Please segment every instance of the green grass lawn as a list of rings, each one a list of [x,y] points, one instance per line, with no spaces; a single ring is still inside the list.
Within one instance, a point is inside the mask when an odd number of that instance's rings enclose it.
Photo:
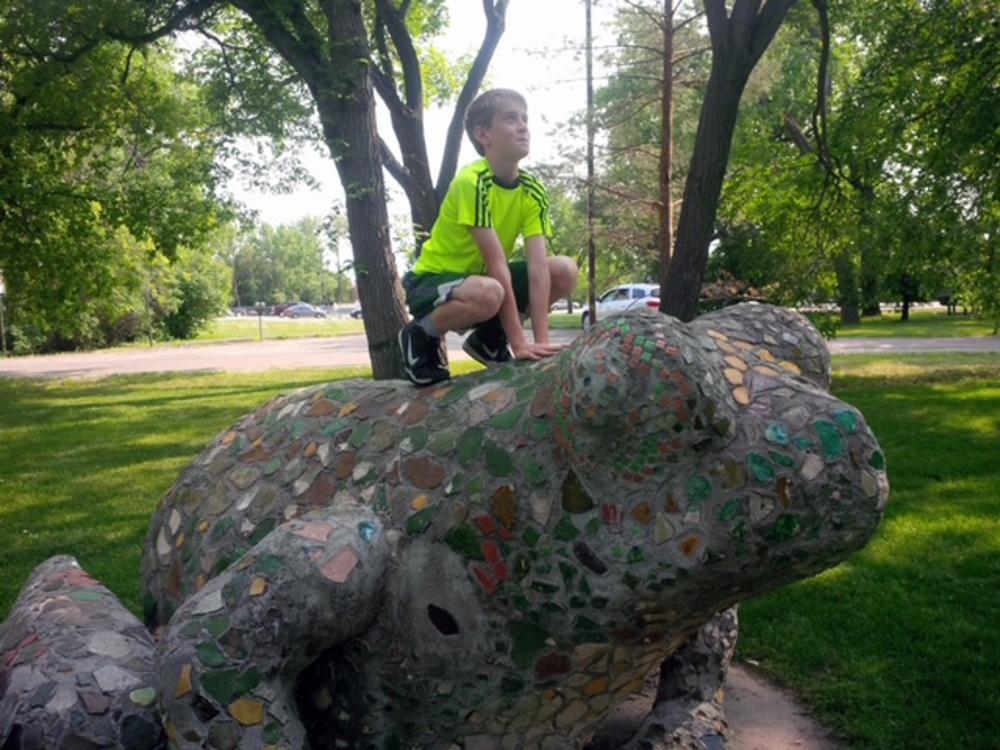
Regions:
[[[919,310],[911,312],[910,319],[904,322],[898,313],[888,313],[875,318],[864,318],[860,325],[840,326],[837,331],[837,336],[844,338],[878,338],[975,337],[992,335],[993,327],[990,322],[967,315],[948,315],[943,312]]]
[[[892,494],[885,519],[871,545],[846,563],[815,578],[769,594],[742,606],[739,657],[758,660],[767,671],[796,690],[814,709],[821,720],[845,738],[847,747],[889,749],[996,748],[1000,734],[1000,629],[1000,362],[1000,355],[939,354],[886,358],[869,355],[835,358],[835,393],[862,410],[881,442],[887,458]]]
[[[346,318],[342,319],[294,319],[245,317],[236,319],[232,318],[222,318],[214,320],[206,329],[199,333],[196,340],[214,342],[236,340],[258,340],[262,332],[264,340],[310,337],[329,337],[364,333],[363,322],[359,319]]]
[[[742,605],[739,657],[758,661],[767,672],[797,691],[851,748],[993,748],[1000,734],[1000,596],[1000,354],[921,354],[890,358],[868,355],[835,358],[836,393],[865,412],[886,453],[893,490],[885,521],[866,550],[832,571]],[[33,567],[55,553],[70,553],[138,612],[140,556],[151,511],[181,470],[219,431],[279,392],[365,371],[310,370],[238,374],[130,376],[87,382],[0,381],[0,616],[4,616]],[[463,372],[477,367],[470,363],[455,368]]]
[[[837,337],[850,338],[913,338],[936,337],[979,337],[992,335],[992,323],[969,315],[947,315],[942,312],[920,310],[911,313],[909,321],[902,322],[898,313],[888,313],[876,318],[865,318],[860,325],[848,326],[840,326],[837,330]],[[584,308],[578,308],[572,315],[562,312],[550,314],[550,327],[554,329],[579,329],[581,325],[581,314]]]

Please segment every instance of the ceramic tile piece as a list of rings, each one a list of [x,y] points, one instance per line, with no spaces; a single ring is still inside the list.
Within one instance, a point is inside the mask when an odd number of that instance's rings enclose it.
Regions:
[[[301,538],[323,543],[328,539],[330,534],[333,530],[333,525],[323,522],[309,522],[293,530],[292,533]]]
[[[730,354],[722,359],[729,367],[741,372],[745,372],[748,370],[748,366],[745,360],[738,356]]]
[[[260,702],[249,698],[243,697],[234,702],[228,706],[229,713],[241,724],[245,726],[255,726],[264,723],[265,714],[264,705]]]
[[[150,706],[156,699],[157,692],[155,688],[151,687],[145,687],[134,690],[129,693],[129,699],[134,703],[141,706]]]
[[[505,484],[496,489],[491,498],[491,505],[494,514],[501,524],[508,529],[513,529],[517,520],[518,510],[517,498],[513,485]]]
[[[529,496],[530,513],[533,520],[541,526],[547,526],[554,500],[551,493],[539,492],[532,492]]]
[[[434,489],[442,483],[446,475],[446,470],[441,463],[424,456],[415,456],[404,459],[402,463],[402,470],[403,476],[417,487],[423,489]]]
[[[586,491],[575,472],[571,471],[565,476],[561,489],[562,507],[565,511],[576,514],[588,511],[596,506],[595,502]]]
[[[653,511],[648,502],[641,502],[633,508],[630,514],[634,519],[645,525],[650,525],[653,521]]]
[[[421,494],[412,500],[410,504],[411,509],[415,511],[421,511],[429,505],[430,501],[429,497],[425,494]]]
[[[429,528],[434,516],[436,510],[436,506],[429,506],[409,517],[406,522],[406,530],[409,535],[418,535],[423,533]]]
[[[821,442],[827,460],[835,460],[844,456],[845,452],[845,448],[843,439],[839,431],[833,423],[821,420],[817,420],[813,424],[815,430]]]
[[[675,530],[672,524],[664,513],[658,512],[656,516],[654,531],[654,540],[655,544],[660,545],[668,541],[674,537]]]
[[[484,440],[484,459],[487,470],[492,476],[499,477],[506,477],[512,475],[514,468],[513,461],[509,452],[489,439]]]
[[[809,454],[804,461],[800,473],[806,479],[811,481],[817,478],[823,471],[825,467],[825,462],[818,456],[814,454]]]
[[[249,595],[252,597],[262,596],[267,590],[268,586],[267,579],[260,577],[256,577],[252,582],[249,591]]]
[[[342,550],[333,556],[322,566],[321,571],[324,576],[335,583],[342,584],[346,582],[352,575],[359,562],[359,558],[353,550],[349,547]]]

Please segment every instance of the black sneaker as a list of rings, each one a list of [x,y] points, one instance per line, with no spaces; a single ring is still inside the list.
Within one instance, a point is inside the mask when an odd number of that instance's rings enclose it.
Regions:
[[[498,318],[494,317],[476,328],[468,335],[463,344],[463,350],[471,357],[485,366],[490,367],[507,363],[514,360],[509,348],[507,338],[500,323]]]
[[[441,339],[429,336],[415,321],[412,321],[399,332],[398,338],[403,359],[404,369],[409,380],[418,387],[425,387],[449,379],[451,374],[443,364],[440,353]]]

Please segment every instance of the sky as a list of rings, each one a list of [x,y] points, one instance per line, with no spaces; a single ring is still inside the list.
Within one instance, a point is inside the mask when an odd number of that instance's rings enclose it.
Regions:
[[[558,144],[554,132],[555,127],[586,106],[585,65],[582,51],[585,37],[585,10],[583,0],[510,0],[506,18],[506,28],[491,62],[485,86],[517,89],[527,97],[532,135],[532,153],[523,163],[529,170],[533,159],[542,161],[556,157]],[[236,181],[230,187],[236,198],[258,213],[260,221],[272,224],[289,223],[308,215],[323,216],[342,194],[332,161],[326,154],[305,154],[302,158],[321,187],[317,191],[305,189],[284,195],[248,192]],[[450,20],[449,29],[438,43],[448,53],[476,52],[486,29],[480,0],[448,0]],[[450,111],[428,110],[425,114],[425,128],[432,171],[436,174],[443,145],[443,136],[451,115]],[[593,14],[594,38],[600,43],[610,15],[607,1],[595,0]],[[390,212],[407,215],[405,200],[390,176],[386,175],[391,197]],[[472,148],[464,138],[459,165],[477,158]],[[380,129],[391,133],[384,111],[380,117]]]

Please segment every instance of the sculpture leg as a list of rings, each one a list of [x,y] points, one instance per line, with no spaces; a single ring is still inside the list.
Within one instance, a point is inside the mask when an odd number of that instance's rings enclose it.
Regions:
[[[296,675],[323,650],[362,631],[375,614],[390,549],[378,519],[365,509],[351,506],[314,512],[282,525],[186,602],[172,618],[161,640],[161,711],[172,748],[276,746],[291,748],[306,747],[305,732],[291,697]]]
[[[651,712],[625,748],[631,750],[719,750],[727,745],[727,729],[722,710],[722,689],[735,647],[738,630],[737,608],[733,607],[718,614],[701,628],[661,665],[659,689]]]
[[[57,556],[38,566],[21,592],[7,620],[0,624],[0,748],[22,750],[113,747],[125,750],[160,750],[166,745],[155,706],[157,692],[155,646],[148,632],[108,589],[87,574],[72,556]]]

